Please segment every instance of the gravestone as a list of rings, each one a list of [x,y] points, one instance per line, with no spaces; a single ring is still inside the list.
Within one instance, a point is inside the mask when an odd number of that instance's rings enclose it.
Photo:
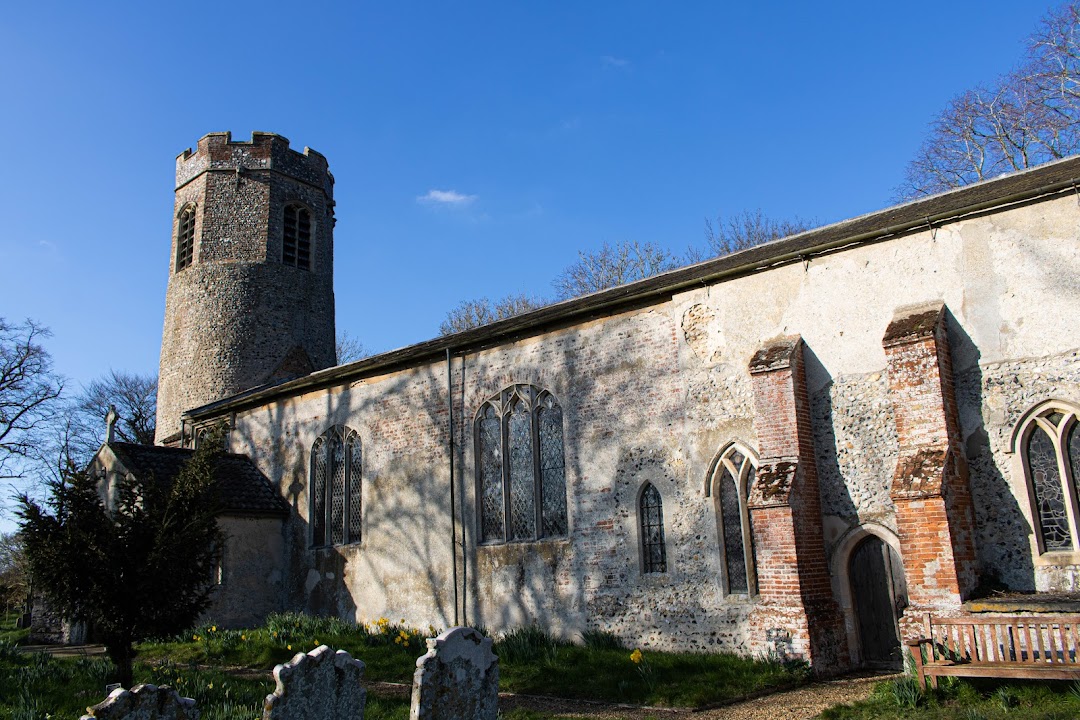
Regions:
[[[176,691],[170,687],[147,684],[140,684],[129,690],[118,688],[112,691],[104,701],[87,709],[88,714],[83,716],[79,720],[198,720],[199,712],[193,699],[180,697]]]
[[[492,641],[471,628],[455,627],[432,639],[427,639],[428,652],[418,660],[414,677],[410,720],[496,720],[498,713],[498,659],[492,651]]]
[[[273,694],[267,696],[264,707],[263,720],[363,720],[367,692],[362,685],[365,666],[363,662],[354,659],[344,650],[332,651],[328,646],[323,645],[305,654],[300,652],[288,663],[276,666],[273,674],[276,681],[276,688]]]

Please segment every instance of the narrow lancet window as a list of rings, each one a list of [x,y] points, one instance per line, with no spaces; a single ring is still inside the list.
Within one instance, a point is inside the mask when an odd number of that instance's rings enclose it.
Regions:
[[[666,550],[664,535],[662,499],[659,492],[652,483],[647,483],[640,496],[639,506],[640,531],[642,547],[643,573],[663,573],[667,571]]]

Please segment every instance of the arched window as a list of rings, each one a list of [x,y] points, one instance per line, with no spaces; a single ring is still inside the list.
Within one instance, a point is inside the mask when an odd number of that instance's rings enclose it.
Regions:
[[[360,439],[356,432],[342,426],[335,426],[318,438],[312,446],[311,491],[311,509],[312,545],[317,546],[355,543],[361,540],[362,498],[362,463]]]
[[[639,517],[642,557],[642,569],[644,573],[664,573],[667,569],[662,500],[659,492],[652,483],[646,483],[639,498]]]
[[[311,215],[308,209],[299,204],[290,204],[285,207],[284,214],[282,254],[282,263],[305,270],[310,269],[311,249]]]
[[[565,536],[568,530],[561,407],[550,393],[530,385],[514,385],[485,402],[476,415],[475,424],[477,490],[481,542],[528,540]]]
[[[1080,427],[1076,410],[1062,404],[1048,403],[1036,409],[1022,423],[1016,436],[1025,474],[1040,553],[1080,551],[1080,535],[1078,503],[1080,499]]]
[[[749,518],[746,506],[747,493],[755,478],[756,467],[751,455],[746,449],[731,444],[714,462],[707,494],[713,497],[717,521],[724,589],[725,593],[750,595],[757,591]]]
[[[194,251],[195,217],[195,209],[194,205],[188,205],[182,211],[178,220],[177,243],[175,270],[179,272],[192,264]]]

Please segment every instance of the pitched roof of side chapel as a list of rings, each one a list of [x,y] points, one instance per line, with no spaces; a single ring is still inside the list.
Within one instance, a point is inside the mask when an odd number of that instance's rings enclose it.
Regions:
[[[186,412],[183,416],[196,420],[215,416],[224,411],[241,409],[338,383],[428,363],[448,353],[475,352],[528,337],[554,328],[571,326],[619,311],[655,304],[691,287],[711,284],[842,251],[851,247],[879,242],[1011,206],[1024,204],[1067,193],[1075,193],[1080,199],[1080,154],[969,185],[807,231],[620,286],[552,304],[502,320],[316,372],[281,383],[263,385]]]
[[[224,453],[216,461],[213,472],[214,478],[219,484],[221,495],[222,513],[228,515],[286,515],[289,509],[287,503],[272,487],[269,480],[254,464],[247,455]],[[144,445],[121,442],[110,442],[108,446],[130,474],[143,478],[151,476],[160,482],[171,483],[194,453],[192,449]]]

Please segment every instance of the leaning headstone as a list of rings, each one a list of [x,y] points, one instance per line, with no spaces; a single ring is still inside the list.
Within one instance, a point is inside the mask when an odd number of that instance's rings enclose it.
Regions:
[[[363,662],[354,659],[344,650],[332,651],[328,646],[323,645],[305,654],[300,652],[288,663],[276,666],[273,674],[276,681],[276,690],[265,699],[263,720],[363,720],[367,692],[362,685],[365,666]]]
[[[178,693],[170,687],[147,684],[140,684],[129,690],[118,688],[112,691],[104,701],[87,709],[88,714],[81,717],[80,720],[198,720],[199,712],[193,699],[180,697]]]
[[[498,713],[498,659],[492,651],[492,641],[471,628],[455,627],[432,639],[427,639],[428,652],[417,661],[413,685],[410,720],[496,720]]]

